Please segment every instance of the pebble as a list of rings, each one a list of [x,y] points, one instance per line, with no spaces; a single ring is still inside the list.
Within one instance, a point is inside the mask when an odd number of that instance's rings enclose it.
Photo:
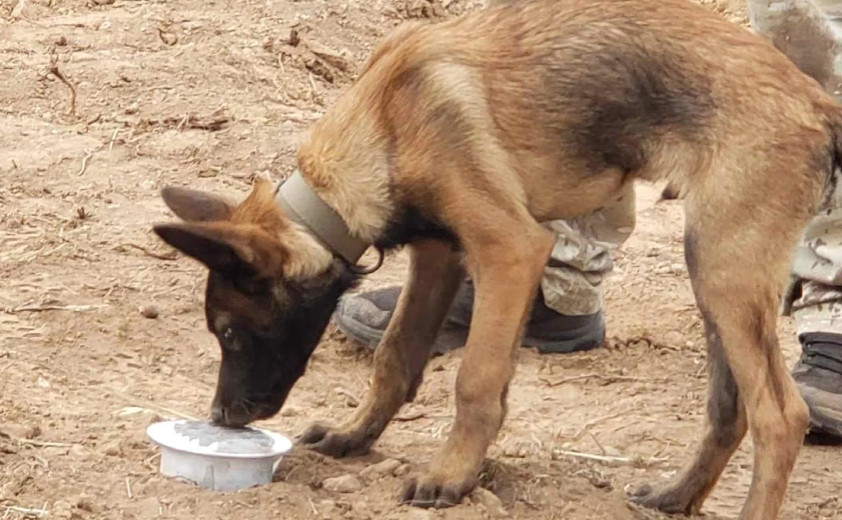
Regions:
[[[282,408],[279,415],[282,417],[296,417],[302,415],[301,410],[293,405],[287,405]]]
[[[139,311],[142,316],[148,319],[154,319],[159,316],[159,312],[157,308],[153,305],[148,305],[140,307]]]
[[[338,516],[339,510],[338,506],[336,502],[331,500],[323,500],[318,503],[318,510],[321,514],[322,518],[328,520],[334,516]]]
[[[399,477],[404,476],[410,473],[412,468],[411,464],[405,463],[396,468],[393,473],[395,477]]]
[[[153,497],[149,497],[140,500],[135,504],[134,508],[138,517],[145,519],[160,518],[161,506],[157,498]]]
[[[95,512],[95,508],[93,500],[90,497],[82,495],[78,500],[76,506],[80,510],[88,512]]]
[[[471,501],[475,504],[483,506],[490,517],[495,518],[500,518],[508,516],[508,513],[503,506],[502,501],[492,492],[483,488],[476,488],[471,495]]]
[[[604,447],[604,454],[607,456],[619,457],[622,456],[622,452],[617,448],[609,445]]]
[[[69,502],[61,500],[53,503],[51,510],[49,512],[49,517],[54,519],[63,520],[71,520],[74,516],[73,506]]]
[[[432,511],[424,509],[415,508],[411,508],[402,516],[407,520],[434,520],[437,518],[436,514]]]
[[[0,428],[0,433],[13,438],[24,439],[33,439],[41,435],[42,432],[40,427],[36,425],[34,426],[29,426],[12,423],[4,423]]]
[[[325,490],[343,493],[353,493],[361,490],[363,486],[360,480],[356,476],[349,474],[325,479],[322,484]]]
[[[658,274],[669,274],[672,272],[670,266],[668,265],[661,265],[655,269],[655,273]]]
[[[119,442],[113,442],[103,446],[103,453],[108,456],[118,456],[122,454],[122,449]]]
[[[374,480],[384,476],[391,475],[402,465],[401,461],[394,459],[387,459],[369,466],[363,469],[360,473],[360,477],[369,480]]]
[[[668,346],[676,347],[682,344],[684,340],[683,336],[679,331],[672,330],[665,333],[663,337],[664,342]]]
[[[76,457],[81,458],[86,458],[89,454],[89,450],[85,447],[79,444],[73,444],[69,449],[69,454]]]

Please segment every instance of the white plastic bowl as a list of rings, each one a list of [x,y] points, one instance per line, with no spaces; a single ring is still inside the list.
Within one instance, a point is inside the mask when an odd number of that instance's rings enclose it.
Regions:
[[[147,428],[147,435],[162,449],[160,471],[164,476],[184,478],[205,488],[220,491],[232,491],[269,483],[278,464],[292,448],[292,442],[281,434],[254,428],[231,428],[216,426],[206,422],[180,420],[155,423]]]

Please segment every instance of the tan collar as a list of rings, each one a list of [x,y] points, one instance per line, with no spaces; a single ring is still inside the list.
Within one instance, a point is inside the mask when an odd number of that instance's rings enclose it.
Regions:
[[[352,265],[356,265],[357,262],[370,245],[352,234],[344,221],[334,209],[325,203],[296,170],[277,190],[276,200],[288,217],[293,221],[303,226],[332,252],[340,256]]]

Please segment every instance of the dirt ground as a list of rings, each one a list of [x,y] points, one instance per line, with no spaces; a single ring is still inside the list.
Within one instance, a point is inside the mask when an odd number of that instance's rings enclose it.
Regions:
[[[402,479],[390,473],[362,479],[362,490],[344,494],[323,489],[325,478],[356,473],[384,458],[396,458],[417,469],[445,438],[455,410],[452,390],[461,352],[433,359],[417,401],[404,409],[368,457],[336,461],[298,448],[283,461],[272,484],[235,493],[213,493],[157,475],[158,451],[145,439],[145,426],[164,417],[205,417],[212,397],[219,355],[217,344],[205,328],[202,307],[204,272],[196,263],[176,257],[151,234],[151,223],[171,219],[157,192],[165,184],[188,185],[234,196],[245,194],[253,173],[267,171],[280,180],[292,170],[296,135],[317,119],[350,81],[378,38],[407,18],[441,19],[478,7],[470,0],[91,0],[0,0],[0,453],[0,519],[16,519],[46,511],[42,517],[111,519],[320,518],[479,518],[501,514],[487,492],[445,512],[414,510],[395,504]],[[510,415],[491,453],[482,484],[500,498],[508,516],[525,519],[614,520],[663,518],[655,513],[630,509],[623,499],[626,486],[672,479],[688,457],[703,425],[705,362],[700,323],[682,261],[680,203],[656,203],[656,188],[640,187],[638,229],[620,253],[606,288],[608,347],[586,354],[543,357],[525,349],[510,395]],[[366,390],[372,356],[331,328],[281,414],[261,426],[296,436],[313,418],[338,420],[350,413]],[[838,499],[842,447],[810,447],[802,451],[782,517],[795,520],[842,518],[842,499]],[[705,507],[707,518],[736,518],[750,483],[751,443],[746,441]],[[400,282],[406,258],[398,253],[364,287]],[[779,329],[789,362],[799,355],[791,321],[784,320]],[[737,6],[710,4],[737,22],[746,21]]]

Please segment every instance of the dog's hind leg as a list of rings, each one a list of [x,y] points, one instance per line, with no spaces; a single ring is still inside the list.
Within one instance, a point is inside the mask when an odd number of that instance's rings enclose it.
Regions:
[[[350,420],[338,427],[331,427],[321,423],[314,424],[301,436],[301,442],[320,452],[337,457],[365,452],[383,431],[391,419],[405,401],[412,398],[419,384],[435,338],[464,275],[460,256],[448,243],[430,240],[410,244],[410,276],[400,296],[394,316],[375,352],[372,384],[364,401]]]
[[[707,424],[701,445],[689,467],[682,474],[676,483],[657,492],[650,486],[643,486],[634,492],[631,498],[634,502],[672,514],[697,514],[703,502],[713,488],[733,453],[741,443],[747,430],[746,412],[738,387],[724,351],[719,327],[715,319],[700,302],[708,351],[708,387]],[[695,253],[695,247],[691,240],[685,239],[685,251],[690,269],[690,275],[694,282],[698,279],[698,271],[693,268],[695,261],[691,258]]]
[[[788,249],[780,244],[794,244],[804,215],[786,214],[787,207],[782,205],[752,219],[736,217],[725,208],[703,207],[697,199],[688,202],[685,252],[696,298],[704,318],[709,351],[710,372],[707,432],[694,459],[677,483],[656,492],[646,486],[631,498],[636,503],[674,513],[697,513],[749,427],[755,446],[754,474],[751,488],[741,516],[742,520],[769,520],[775,518],[785,495],[788,479],[806,431],[807,411],[781,355],[776,334],[776,323],[779,295],[790,257]]]

